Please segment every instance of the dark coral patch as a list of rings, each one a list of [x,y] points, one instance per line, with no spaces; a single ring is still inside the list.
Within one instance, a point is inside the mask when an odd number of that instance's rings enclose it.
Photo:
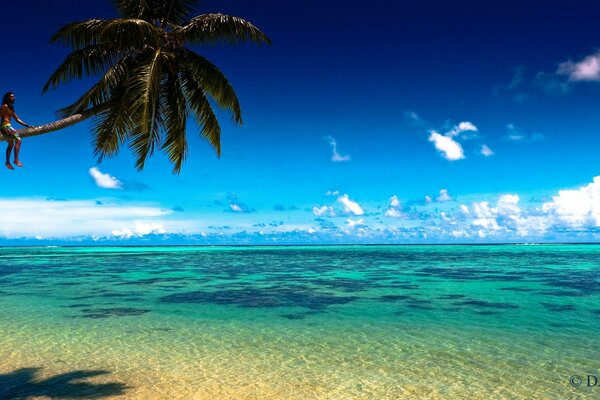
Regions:
[[[431,304],[432,302],[428,300],[415,298],[410,298],[409,300],[408,298],[408,303],[413,304]]]
[[[376,299],[379,301],[386,302],[390,302],[402,300],[408,300],[413,298],[413,296],[407,295],[383,295]]]
[[[362,280],[345,278],[337,278],[333,279],[312,279],[307,282],[320,286],[332,289],[336,289],[346,291],[362,291],[367,290],[374,286],[371,282]]]
[[[150,312],[150,310],[144,309],[125,307],[119,307],[115,308],[91,309],[83,309],[84,315],[81,317],[88,318],[104,318],[113,317],[134,316],[138,316]]]
[[[542,305],[547,309],[554,312],[574,311],[577,308],[573,305],[566,305],[541,302],[543,303],[539,303]]]
[[[305,319],[307,315],[305,314],[300,313],[296,314],[282,314],[281,317],[292,320],[296,320]]]
[[[415,290],[420,288],[421,286],[420,285],[404,283],[390,283],[392,284],[383,285],[382,287],[388,288],[392,288],[410,290]]]
[[[111,292],[107,292],[105,293],[99,294],[98,298],[99,297],[106,298],[123,298],[132,299],[133,297],[138,298],[140,297],[135,295],[136,294],[128,293]]]
[[[570,271],[558,273],[550,273],[542,280],[546,285],[575,291],[580,293],[580,295],[590,295],[600,293],[600,281],[597,277],[597,270],[591,270],[589,271],[580,271],[576,274],[568,272]]]
[[[460,294],[448,294],[444,295],[438,296],[439,299],[446,300],[450,300],[461,299],[467,297],[466,295]]]
[[[542,290],[537,293],[544,295],[550,296],[565,297],[579,297],[585,295],[582,293],[577,291],[559,290]]]
[[[314,310],[322,310],[331,305],[348,303],[357,299],[359,297],[351,296],[338,296],[316,291],[301,287],[279,287],[257,288],[248,287],[243,289],[227,289],[216,291],[199,291],[174,294],[162,297],[161,301],[167,303],[180,303],[230,305],[247,308],[262,307],[266,308],[285,307],[302,307]]]
[[[506,309],[516,309],[520,307],[512,303],[497,302],[492,302],[477,300],[466,300],[459,303],[458,304],[466,306],[472,306],[482,308]]]
[[[150,278],[137,280],[133,281],[129,281],[118,283],[118,285],[141,285],[139,286],[148,285],[152,285],[157,283],[170,282],[179,282],[183,280],[185,280],[185,278],[175,277],[163,277],[159,278]]]
[[[419,310],[432,310],[433,308],[431,305],[415,303],[408,303],[407,306],[412,309]]]
[[[93,304],[87,303],[79,303],[75,304],[66,305],[63,307],[72,308],[80,308],[89,307],[93,306]]]

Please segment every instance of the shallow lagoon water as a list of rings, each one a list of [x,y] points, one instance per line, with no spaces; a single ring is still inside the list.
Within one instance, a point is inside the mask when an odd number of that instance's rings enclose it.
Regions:
[[[600,386],[586,387],[587,374],[600,377],[600,246],[592,245],[493,246],[164,247],[0,248],[0,398],[251,399],[575,399],[600,398]],[[583,377],[582,386],[574,387],[569,381],[575,375]]]

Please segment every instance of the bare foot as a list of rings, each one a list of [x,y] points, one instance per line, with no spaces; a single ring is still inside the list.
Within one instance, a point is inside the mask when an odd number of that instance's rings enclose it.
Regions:
[[[14,170],[14,167],[8,162],[4,164],[6,165],[6,167],[11,170]]]
[[[24,166],[20,161],[16,160],[15,159],[14,164],[20,167],[24,167]]]

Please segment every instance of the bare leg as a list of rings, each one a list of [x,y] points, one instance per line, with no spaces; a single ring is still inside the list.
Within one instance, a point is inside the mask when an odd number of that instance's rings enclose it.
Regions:
[[[6,167],[12,170],[13,169],[14,169],[10,163],[10,155],[14,146],[14,144],[11,140],[7,140],[8,146],[7,145],[6,156],[6,164],[5,162]]]
[[[23,165],[19,160],[19,154],[21,146],[21,142],[22,141],[18,140],[15,145],[14,152],[14,164],[20,167],[23,167]]]

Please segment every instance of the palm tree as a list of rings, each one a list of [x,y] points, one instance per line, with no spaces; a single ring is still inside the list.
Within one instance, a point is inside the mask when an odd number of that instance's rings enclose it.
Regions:
[[[259,43],[270,43],[270,39],[251,23],[241,18],[220,14],[204,14],[190,18],[199,0],[113,0],[122,18],[106,20],[95,19],[63,25],[50,40],[70,47],[72,51],[50,77],[42,92],[81,77],[100,76],[99,80],[75,102],[59,111],[64,119],[46,125],[20,130],[21,137],[33,136],[63,128],[93,116],[96,120],[92,127],[94,153],[101,161],[104,157],[116,155],[123,144],[127,143],[137,158],[136,169],[142,170],[146,160],[157,147],[167,154],[173,166],[173,173],[179,173],[187,151],[186,126],[188,111],[193,115],[203,137],[221,156],[220,127],[209,98],[220,107],[230,111],[236,124],[242,125],[240,105],[232,87],[223,73],[205,58],[184,46],[232,42],[252,41]]]

